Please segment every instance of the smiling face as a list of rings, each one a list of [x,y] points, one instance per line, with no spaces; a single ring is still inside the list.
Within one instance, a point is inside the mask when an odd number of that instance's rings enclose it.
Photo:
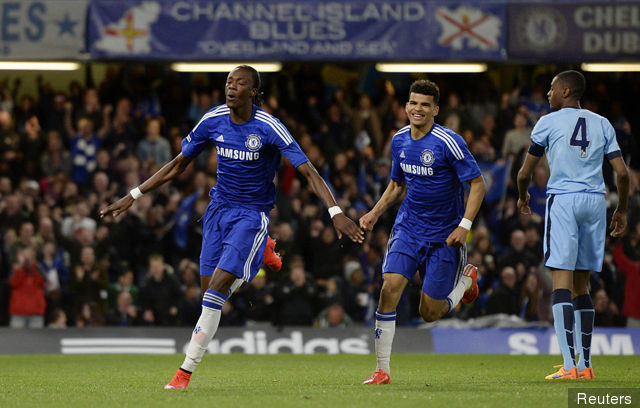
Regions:
[[[411,125],[418,128],[430,127],[439,111],[439,107],[435,103],[433,95],[426,95],[419,93],[411,92],[409,97],[409,101],[406,104],[405,109]]]
[[[249,105],[252,103],[252,98],[257,93],[257,89],[255,89],[250,71],[242,68],[237,68],[229,73],[225,87],[226,104],[230,109],[235,109]]]

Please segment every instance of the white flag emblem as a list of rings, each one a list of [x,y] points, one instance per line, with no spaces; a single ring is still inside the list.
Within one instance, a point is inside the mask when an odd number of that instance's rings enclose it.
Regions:
[[[482,50],[498,50],[498,39],[502,22],[498,17],[490,13],[486,13],[479,9],[463,5],[454,10],[451,10],[445,7],[441,7],[436,10],[436,18],[440,24],[442,29],[438,42],[441,46],[450,47],[456,50],[462,50],[464,47],[464,40],[466,39],[467,47],[472,48],[478,48]]]
[[[139,6],[133,7],[126,12],[125,15],[116,22],[108,25],[102,30],[102,38],[96,42],[94,46],[98,49],[114,53],[139,54],[151,53],[150,39],[151,25],[157,21],[160,11],[160,6],[154,2],[144,2]]]

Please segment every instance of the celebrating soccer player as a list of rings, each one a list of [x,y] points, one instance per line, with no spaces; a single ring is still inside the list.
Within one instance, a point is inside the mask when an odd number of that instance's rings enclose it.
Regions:
[[[363,232],[353,221],[344,215],[327,186],[293,138],[281,122],[257,106],[261,103],[259,74],[253,67],[242,65],[229,72],[225,88],[226,103],[207,112],[182,142],[182,152],[170,162],[129,194],[101,211],[101,216],[108,214],[115,216],[127,210],[137,198],[179,175],[193,159],[211,143],[215,144],[218,161],[218,182],[209,193],[211,200],[202,219],[203,236],[200,260],[200,270],[203,288],[207,288],[203,297],[201,315],[193,332],[183,363],[165,389],[187,388],[192,372],[200,361],[216,331],[221,317],[221,308],[234,289],[244,281],[250,282],[258,271],[263,259],[269,223],[269,212],[274,204],[276,194],[273,180],[280,163],[281,154],[285,155],[306,179],[313,190],[328,208],[339,238],[344,234],[355,242],[363,242]]]
[[[580,101],[586,86],[584,76],[578,71],[563,71],[553,78],[550,89],[547,94],[551,109],[555,111],[541,118],[532,130],[530,147],[518,176],[519,201],[517,205],[522,213],[530,214],[528,188],[533,170],[546,151],[550,169],[550,178],[547,185],[547,200],[544,242],[545,266],[551,268],[553,281],[552,304],[555,331],[564,362],[557,372],[546,376],[546,379],[593,379],[594,375],[590,360],[590,350],[594,318],[594,307],[588,289],[591,271],[601,271],[603,262],[606,230],[606,212],[605,185],[602,173],[603,158],[608,159],[616,173],[619,199],[611,224],[613,237],[622,236],[626,227],[626,216],[629,191],[629,175],[616,140],[615,130],[605,118],[580,107]],[[576,366],[574,350],[574,321],[577,343],[580,357]]]
[[[435,321],[457,306],[460,300],[470,304],[478,295],[477,270],[473,265],[466,265],[466,238],[485,194],[485,185],[479,168],[462,137],[449,129],[433,122],[438,113],[439,89],[432,81],[418,80],[411,85],[409,99],[405,108],[411,124],[399,130],[393,138],[391,148],[393,162],[390,183],[375,207],[360,219],[361,228],[372,230],[380,215],[400,198],[406,189],[406,196],[399,210],[388,243],[383,265],[383,284],[376,313],[375,344],[377,367],[375,372],[364,384],[389,384],[391,348],[395,330],[396,308],[405,287],[417,270],[423,279],[423,284],[419,309],[423,319],[428,322]],[[463,182],[468,182],[471,187],[465,209]]]

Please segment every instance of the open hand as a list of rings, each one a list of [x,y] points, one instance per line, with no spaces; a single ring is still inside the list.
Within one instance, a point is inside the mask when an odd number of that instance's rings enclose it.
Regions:
[[[333,220],[334,227],[337,233],[338,238],[342,238],[342,234],[346,234],[353,242],[362,243],[364,240],[364,233],[351,219],[347,217],[342,213],[334,215]]]

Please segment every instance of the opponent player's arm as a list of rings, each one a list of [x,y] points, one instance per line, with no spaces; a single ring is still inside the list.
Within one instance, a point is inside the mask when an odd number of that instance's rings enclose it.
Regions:
[[[518,209],[524,214],[532,214],[529,205],[530,196],[528,192],[528,188],[530,184],[533,171],[541,159],[541,156],[537,156],[527,153],[524,163],[518,173],[517,178],[519,197],[517,205]]]
[[[371,231],[378,219],[384,212],[401,198],[405,191],[406,187],[406,183],[400,183],[391,179],[382,196],[372,209],[360,219],[360,225],[363,229]]]
[[[139,193],[142,194],[152,191],[166,182],[173,179],[183,172],[190,163],[191,163],[192,159],[179,153],[173,160],[166,164],[137,188],[139,188]],[[132,205],[135,200],[131,192],[114,203],[101,210],[100,215],[101,218],[110,213],[115,217],[124,212]]]
[[[618,195],[618,203],[615,211],[614,212],[610,226],[613,230],[610,236],[617,237],[622,236],[626,228],[627,222],[626,218],[629,195],[629,188],[630,178],[628,170],[621,156],[617,156],[609,161],[616,173],[616,179]]]
[[[308,161],[297,167],[298,171],[305,176],[314,193],[320,198],[327,208],[331,209],[337,207],[339,208],[337,203],[331,192],[325,182],[311,163]],[[341,238],[343,233],[347,235],[354,242],[362,243],[364,239],[364,233],[352,220],[347,217],[341,212],[332,214],[332,220],[339,238]]]

